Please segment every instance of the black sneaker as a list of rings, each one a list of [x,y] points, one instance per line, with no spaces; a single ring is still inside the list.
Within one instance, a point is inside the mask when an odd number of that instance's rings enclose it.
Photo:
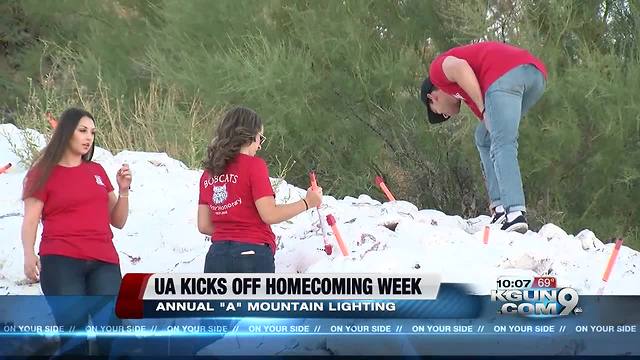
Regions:
[[[506,220],[506,213],[504,212],[496,212],[490,222],[490,224],[503,224]]]
[[[511,232],[509,231],[513,231],[524,234],[528,231],[528,224],[523,213],[516,218],[512,221],[508,221],[505,216],[505,221],[502,226],[500,230]]]

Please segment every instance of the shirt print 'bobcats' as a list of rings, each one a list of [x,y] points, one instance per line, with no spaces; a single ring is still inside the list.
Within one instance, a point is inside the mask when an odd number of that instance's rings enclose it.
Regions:
[[[260,244],[268,244],[275,252],[275,237],[270,226],[262,221],[255,204],[256,200],[268,196],[275,196],[268,175],[268,169],[265,162],[261,158],[238,153],[236,158],[228,164],[223,174],[212,176],[205,170],[200,178],[199,204],[208,206],[214,228],[212,236],[212,241],[236,241]]]

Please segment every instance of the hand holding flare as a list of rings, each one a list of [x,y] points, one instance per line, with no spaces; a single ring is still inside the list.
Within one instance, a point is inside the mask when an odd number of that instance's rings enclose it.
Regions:
[[[319,226],[321,227],[323,236],[324,246],[324,250],[327,255],[331,255],[332,253],[332,246],[328,241],[324,227],[322,223],[322,217],[320,213],[319,207],[318,205],[317,209],[319,220]],[[313,172],[313,171],[309,173],[311,188],[315,191],[318,187],[315,172]]]

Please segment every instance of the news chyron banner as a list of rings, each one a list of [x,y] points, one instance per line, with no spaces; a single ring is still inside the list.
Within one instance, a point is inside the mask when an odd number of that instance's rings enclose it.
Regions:
[[[342,355],[400,357],[420,355],[459,356],[605,355],[609,358],[624,355],[640,356],[640,297],[586,295],[567,285],[564,279],[551,276],[497,276],[488,289],[479,285],[443,283],[437,274],[283,274],[126,274],[117,297],[97,296],[0,296],[0,356],[47,356],[63,354],[89,341],[110,344],[108,355],[116,357],[141,355],[155,357],[205,355],[225,356]]]
[[[282,317],[287,318],[304,316],[310,318],[404,318],[474,317],[478,314],[479,306],[450,307],[451,299],[437,301],[441,278],[436,274],[419,275],[400,275],[386,276],[378,274],[356,274],[350,275],[328,274],[135,274],[128,274],[124,279],[116,305],[116,314],[121,318],[129,319],[179,317]]]

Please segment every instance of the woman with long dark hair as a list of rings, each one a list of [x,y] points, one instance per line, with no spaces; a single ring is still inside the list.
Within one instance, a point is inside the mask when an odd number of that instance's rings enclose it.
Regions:
[[[74,295],[104,295],[115,296],[119,290],[121,279],[118,255],[112,241],[113,236],[110,225],[122,229],[127,220],[129,187],[132,179],[128,165],[123,164],[116,176],[119,194],[114,193],[114,189],[103,167],[92,160],[96,127],[94,117],[87,111],[71,107],[63,112],[51,139],[29,171],[25,179],[23,194],[24,206],[24,218],[22,226],[22,240],[24,251],[24,273],[30,280],[39,282],[45,296]],[[88,314],[78,310],[52,305],[53,314],[58,324],[73,326],[88,322]],[[34,249],[38,224],[42,220],[43,229],[38,258]]]
[[[203,173],[200,180],[198,215],[198,228],[200,232],[212,236],[212,244],[206,257],[204,273],[225,273],[229,272],[246,273],[256,272],[271,273],[275,272],[274,256],[275,252],[275,237],[269,225],[287,220],[309,209],[320,205],[322,200],[322,190],[308,190],[305,198],[293,203],[277,205],[265,161],[255,155],[265,140],[263,124],[261,118],[253,110],[243,107],[234,107],[226,113],[216,130],[214,139],[208,147]]]

